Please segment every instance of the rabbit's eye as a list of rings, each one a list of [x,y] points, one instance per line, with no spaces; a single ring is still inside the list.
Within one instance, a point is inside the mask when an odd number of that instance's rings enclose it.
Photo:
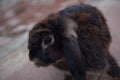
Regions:
[[[47,36],[43,39],[42,46],[44,49],[48,47],[54,43],[54,39],[53,35],[49,35]]]
[[[44,40],[44,44],[46,45],[52,43],[53,39],[53,37],[49,36],[47,36]]]

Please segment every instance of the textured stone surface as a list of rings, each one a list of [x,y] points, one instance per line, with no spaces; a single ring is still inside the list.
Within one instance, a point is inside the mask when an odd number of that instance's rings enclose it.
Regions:
[[[65,8],[67,6],[75,4],[79,4],[81,2],[89,3],[96,6],[102,11],[105,16],[107,20],[108,25],[109,25],[112,37],[112,43],[110,47],[110,51],[111,53],[115,58],[120,65],[120,37],[119,33],[120,27],[119,28],[120,22],[120,15],[119,17],[120,11],[120,4],[119,6],[120,1],[118,0],[48,0],[50,1],[46,0],[1,0],[0,3],[0,80],[63,80],[64,78],[64,76],[62,72],[51,66],[46,68],[37,68],[29,61],[28,57],[27,42],[28,32],[33,26],[35,24],[46,17],[49,13],[56,12],[60,10]],[[88,80],[94,80],[94,77],[96,77],[95,72],[94,74],[90,73],[88,77]],[[100,80],[112,80],[107,75],[103,75]]]

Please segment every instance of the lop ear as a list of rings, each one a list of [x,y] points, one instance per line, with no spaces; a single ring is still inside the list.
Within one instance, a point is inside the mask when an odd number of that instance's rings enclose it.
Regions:
[[[85,63],[86,65],[85,58],[82,53],[77,40],[77,32],[76,34],[77,25],[73,20],[67,19],[63,19],[65,20],[64,23],[65,30],[64,30],[62,38],[62,42],[63,54],[65,58],[67,65],[71,72],[71,73],[75,79],[76,80],[86,80],[86,68]]]

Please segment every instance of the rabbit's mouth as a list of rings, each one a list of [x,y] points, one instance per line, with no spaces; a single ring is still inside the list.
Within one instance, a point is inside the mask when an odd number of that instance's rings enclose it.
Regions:
[[[50,66],[48,65],[53,65],[58,63],[64,61],[64,58],[58,60],[50,64],[45,63],[38,59],[39,58],[34,58],[33,61],[35,65],[35,66],[40,67],[40,66],[45,67]]]
[[[35,65],[35,66],[40,67],[41,66],[45,67],[49,65],[50,64],[45,63],[41,61],[37,58],[34,58],[33,61]]]

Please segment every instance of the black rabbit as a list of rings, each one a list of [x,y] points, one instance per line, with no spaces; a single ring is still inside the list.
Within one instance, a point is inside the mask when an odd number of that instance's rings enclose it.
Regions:
[[[86,80],[86,71],[91,71],[102,72],[106,72],[116,80],[120,80],[120,69],[117,64],[116,62],[109,52],[109,47],[111,40],[110,32],[105,19],[101,12],[96,8],[92,6],[85,4],[81,4],[77,5],[71,6],[67,8],[56,13],[51,14],[39,23],[35,25],[29,34],[28,49],[29,47],[29,56],[30,60],[34,62],[36,66],[47,66],[52,64],[53,65],[58,68],[66,71],[69,72],[72,77],[69,80],[73,78],[75,80]]]

